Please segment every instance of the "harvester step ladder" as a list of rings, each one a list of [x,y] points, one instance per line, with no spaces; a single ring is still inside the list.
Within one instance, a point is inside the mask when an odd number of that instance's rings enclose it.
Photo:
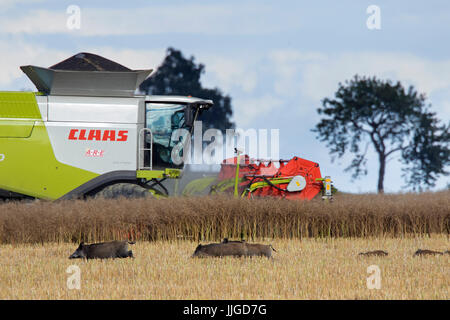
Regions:
[[[152,170],[152,154],[153,136],[152,131],[148,128],[144,128],[140,130],[139,135],[139,143],[138,164],[138,170]],[[145,153],[148,152],[149,156],[149,166],[146,166],[145,161]],[[148,134],[150,137],[149,146],[150,147],[146,148],[146,142],[147,144],[146,137]]]

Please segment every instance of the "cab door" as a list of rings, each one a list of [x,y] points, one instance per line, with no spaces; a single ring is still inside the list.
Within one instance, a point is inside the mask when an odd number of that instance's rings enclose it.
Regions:
[[[186,104],[174,103],[168,103],[146,102],[146,123],[144,132],[145,138],[145,145],[147,150],[144,162],[147,165],[151,165],[153,169],[178,168],[182,168],[184,164],[175,164],[172,158],[172,154],[173,148],[181,141],[173,139],[175,130],[184,129],[186,125],[185,122],[185,114]],[[147,151],[151,149],[151,152]]]

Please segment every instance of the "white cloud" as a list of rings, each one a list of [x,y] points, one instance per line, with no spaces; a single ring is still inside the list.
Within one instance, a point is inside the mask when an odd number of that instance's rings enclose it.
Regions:
[[[351,79],[356,74],[363,76],[375,76],[381,79],[390,79],[394,81],[399,81],[406,87],[412,84],[420,93],[424,93],[432,100],[436,94],[450,96],[450,59],[444,60],[433,60],[422,58],[412,54],[406,53],[376,52],[357,52],[333,54],[326,54],[314,52],[286,51],[280,50],[269,54],[274,64],[275,76],[274,91],[288,96],[300,94],[303,98],[312,101],[319,102],[325,97],[332,97],[340,82]],[[450,119],[450,110],[446,104],[440,103],[433,103],[437,110]]]
[[[10,83],[20,78],[23,74],[19,67],[23,65],[30,65],[49,66],[70,56],[70,53],[54,49],[50,50],[42,46],[38,46],[22,42],[22,41],[0,41],[0,50],[1,54],[0,65],[0,85],[4,87],[10,85]]]
[[[77,53],[45,47],[45,46],[27,43],[20,41],[4,41],[0,40],[0,52],[2,52],[0,62],[0,86],[7,87],[17,80],[22,79],[24,85],[29,83],[31,88],[32,84],[26,78],[19,67],[23,65],[34,65],[48,67]],[[86,47],[82,51],[94,53],[115,61],[132,69],[156,69],[164,58],[165,53],[165,49],[142,50],[124,49],[117,49],[110,47]]]
[[[296,50],[276,50],[268,53],[270,62],[274,65],[273,69],[275,74],[274,91],[281,95],[291,97],[298,95],[300,86],[300,81],[304,68],[311,63],[319,63],[323,61],[327,61],[327,57],[325,54],[318,52],[303,52]]]
[[[241,35],[270,34],[289,30],[298,27],[298,18],[292,14],[283,12],[278,6],[263,4],[254,5],[248,4],[240,5],[238,11],[233,4],[187,4],[179,5],[161,5],[136,8],[123,8],[117,9],[84,7],[80,5],[81,13],[81,30],[69,31],[66,26],[66,21],[69,16],[65,10],[34,10],[27,12],[21,16],[0,16],[0,30],[5,33],[15,34],[20,33],[38,34],[47,33],[72,33],[85,36],[106,35],[126,35],[180,33],[190,33],[214,35],[220,34],[224,35],[237,34]],[[277,23],[273,16],[284,17],[285,23],[281,24]]]
[[[0,0],[0,4],[4,10],[5,9],[6,9],[17,6],[17,5],[28,4],[41,3],[45,1],[46,0]]]
[[[319,99],[326,92],[334,91],[337,87],[337,83],[351,78],[356,74],[370,76],[376,76],[380,78],[388,78],[405,82],[404,85],[411,84],[415,85],[420,92],[425,92],[430,94],[435,91],[443,89],[450,89],[450,60],[433,61],[417,57],[411,54],[391,53],[345,53],[334,56],[330,56],[326,61],[322,60],[308,64],[303,71],[304,73],[303,82],[305,90],[313,99]]]
[[[255,118],[263,117],[268,117],[271,113],[279,111],[283,105],[283,100],[275,95],[265,94],[261,96],[254,96],[245,98],[237,98],[233,100],[234,111],[233,112],[233,117],[238,127],[244,128],[248,127],[252,125],[256,125],[254,122]]]
[[[273,52],[233,56],[200,52],[196,55],[197,61],[206,64],[205,86],[216,86],[232,96],[236,114],[240,115],[239,125],[250,125],[254,119],[270,113],[274,104],[278,108],[287,107],[287,101],[298,101],[298,106],[289,105],[290,108],[296,107],[292,112],[303,112],[312,105],[318,107],[322,98],[333,96],[339,82],[352,78],[354,74],[376,76],[380,78],[388,78],[401,81],[405,85],[413,84],[418,91],[426,93],[439,116],[445,120],[450,118],[450,60],[430,60],[410,54],[382,52],[378,53],[343,53],[334,55],[317,52],[290,50],[277,50]],[[3,88],[24,77],[18,66],[31,64],[49,66],[78,52],[55,49],[18,40],[0,40],[0,51],[2,55],[0,62],[0,84]],[[140,49],[90,46],[79,50],[99,54],[133,69],[157,68],[164,58],[165,49]]]
[[[0,29],[2,33],[14,34],[23,33],[33,34],[54,33],[69,32],[70,30],[66,27],[66,23],[68,15],[66,15],[65,11],[57,12],[39,9],[40,10],[33,10],[29,12],[21,17],[18,17],[14,15],[8,16],[0,16]]]
[[[240,59],[237,57],[231,57],[212,55],[206,55],[199,53],[198,57],[199,57],[198,61],[202,63],[206,66],[206,72],[204,80],[206,86],[212,85],[217,86],[224,91],[227,92],[234,90],[242,91],[247,94],[251,93],[256,87],[258,83],[257,67],[248,61]]]

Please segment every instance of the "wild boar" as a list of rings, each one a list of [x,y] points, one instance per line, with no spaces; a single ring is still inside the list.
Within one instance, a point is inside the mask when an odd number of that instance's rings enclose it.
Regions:
[[[443,253],[441,252],[429,250],[425,249],[426,250],[418,249],[414,254],[413,256],[419,256],[436,255],[443,255]]]
[[[98,243],[88,245],[81,242],[79,246],[75,251],[68,259],[75,259],[79,258],[86,259],[92,259],[121,258],[125,258],[129,257],[134,258],[132,251],[128,249],[128,244],[135,244],[135,242],[123,241],[110,241],[112,242]]]
[[[387,256],[388,254],[388,253],[382,250],[377,250],[373,251],[363,252],[359,253],[360,256]]]
[[[203,245],[199,244],[196,249],[192,257],[215,257],[232,256],[239,257],[247,255],[247,247],[242,243],[213,243],[211,244]]]
[[[276,252],[276,251],[271,244],[267,245],[260,244],[256,244],[244,243],[247,248],[247,255],[250,256],[264,256],[268,258],[272,258],[272,251]]]

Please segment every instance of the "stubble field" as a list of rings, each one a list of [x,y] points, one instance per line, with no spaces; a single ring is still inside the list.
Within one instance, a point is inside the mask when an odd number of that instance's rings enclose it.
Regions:
[[[389,238],[380,237],[374,238],[270,239],[258,239],[263,243],[271,243],[277,251],[272,261],[266,258],[216,258],[194,259],[190,258],[198,242],[189,241],[170,241],[138,242],[131,246],[136,259],[95,260],[85,261],[67,259],[77,245],[68,243],[24,244],[0,244],[0,299],[449,299],[449,255],[422,257],[413,257],[413,253],[420,247],[442,251],[448,250],[448,235],[437,234],[432,236]],[[381,289],[368,289],[367,278],[376,275],[366,270],[371,265],[379,266]],[[79,266],[80,273],[80,289],[68,289],[67,280],[75,274],[66,272],[71,265]],[[359,252],[378,249],[389,251],[388,257],[358,257]]]
[[[449,299],[450,255],[412,257],[416,249],[449,250],[450,218],[450,190],[435,193],[384,195],[337,195],[334,202],[326,203],[316,199],[308,202],[277,199],[237,199],[224,196],[215,197],[156,199],[101,199],[51,202],[41,201],[0,203],[0,299]],[[216,258],[190,259],[197,244],[221,241],[224,237],[235,239],[244,238],[249,242],[270,243],[276,250],[273,261],[266,258]],[[88,243],[124,239],[136,241],[131,247],[136,259],[94,260],[87,261],[67,259],[81,240]],[[390,254],[386,257],[359,257],[358,252],[383,249]],[[69,289],[67,280],[73,280],[79,276],[80,289]],[[367,284],[368,277],[372,280],[379,279],[380,289],[370,289]]]

